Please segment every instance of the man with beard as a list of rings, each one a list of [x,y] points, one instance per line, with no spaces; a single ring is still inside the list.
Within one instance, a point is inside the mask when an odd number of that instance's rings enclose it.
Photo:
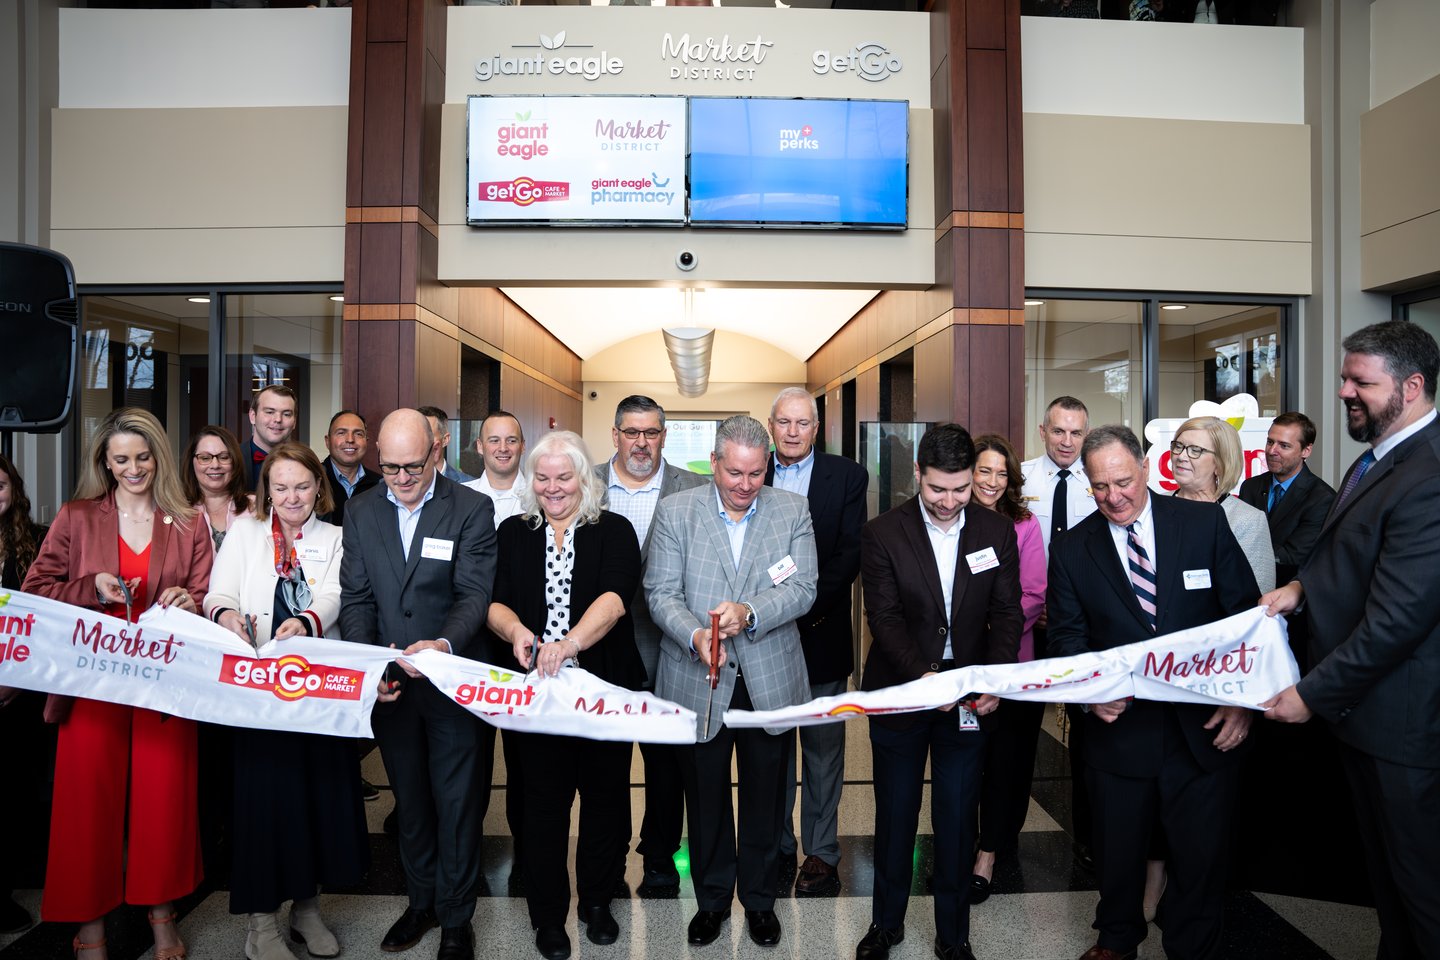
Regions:
[[[380,475],[367,472],[362,463],[368,448],[367,424],[363,417],[354,410],[342,410],[332,417],[325,439],[328,455],[323,463],[324,473],[331,490],[334,509],[326,514],[317,516],[322,521],[339,526],[343,524],[345,504],[350,498],[376,485]]]
[[[1440,957],[1440,595],[1427,584],[1440,562],[1440,428],[1435,411],[1436,378],[1440,370],[1440,348],[1426,331],[1406,321],[1368,326],[1345,338],[1340,391],[1351,438],[1370,446],[1347,472],[1313,553],[1293,581],[1262,598],[1272,616],[1304,608],[1310,623],[1312,668],[1301,681],[1264,704],[1269,719],[1302,723],[1315,714],[1325,719],[1340,743],[1341,758],[1352,793],[1381,929],[1379,956],[1390,958]]]
[[[665,411],[651,398],[634,394],[621,400],[616,409],[612,437],[616,452],[609,463],[596,465],[595,474],[606,487],[607,508],[629,519],[641,544],[642,580],[632,603],[627,604],[634,625],[635,641],[646,670],[646,689],[654,691],[662,633],[651,617],[643,579],[644,565],[649,557],[651,524],[658,502],[676,492],[705,484],[704,477],[667,463],[662,456],[666,436]],[[642,896],[678,895],[681,880],[673,858],[678,850],[683,827],[684,805],[683,785],[676,749],[671,745],[642,743],[640,747],[644,764],[645,808],[637,851],[643,860],[644,872],[639,891]]]

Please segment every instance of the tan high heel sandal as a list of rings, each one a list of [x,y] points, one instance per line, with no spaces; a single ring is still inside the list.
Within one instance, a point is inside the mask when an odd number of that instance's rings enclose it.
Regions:
[[[78,935],[72,941],[72,948],[74,957],[78,960],[80,952],[84,950],[92,950],[105,949],[107,940],[102,936],[98,943],[85,943],[81,941]]]
[[[154,954],[155,960],[184,960],[188,957],[186,945],[182,941],[178,946],[161,948],[157,944]],[[147,913],[147,917],[153,928],[167,924],[175,925],[176,915],[173,911],[165,917],[157,917]]]

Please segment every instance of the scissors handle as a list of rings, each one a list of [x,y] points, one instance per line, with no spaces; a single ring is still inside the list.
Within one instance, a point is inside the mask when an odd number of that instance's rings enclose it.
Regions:
[[[721,646],[719,622],[720,614],[711,612],[710,662],[707,681],[712,691],[718,686],[719,673],[718,658]]]

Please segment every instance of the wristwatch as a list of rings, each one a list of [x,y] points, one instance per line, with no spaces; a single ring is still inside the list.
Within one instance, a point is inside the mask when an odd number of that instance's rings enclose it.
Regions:
[[[742,603],[746,610],[745,627],[747,632],[754,632],[756,625],[756,615],[752,606],[748,603]]]

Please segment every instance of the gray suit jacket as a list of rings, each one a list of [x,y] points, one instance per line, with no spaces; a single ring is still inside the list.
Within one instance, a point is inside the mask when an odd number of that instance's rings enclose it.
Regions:
[[[634,628],[635,643],[646,671],[645,689],[653,690],[656,684],[661,631],[651,617],[643,578],[654,529],[653,517],[644,541],[640,544],[641,560],[641,581],[632,600],[627,606]],[[673,466],[667,462],[663,465],[659,494],[661,500],[679,491],[708,484],[707,477]],[[606,504],[608,509],[608,492],[610,461],[595,465],[594,471],[602,486],[607,489]]]
[[[708,695],[707,668],[689,649],[693,631],[710,626],[708,611],[723,601],[749,602],[756,614],[756,631],[723,641],[729,656],[713,698],[710,735],[718,733],[722,713],[730,704],[738,668],[755,709],[771,710],[804,702],[809,696],[808,674],[795,621],[813,606],[818,576],[813,527],[806,499],[765,486],[758,493],[755,513],[750,517],[737,570],[714,486],[706,485],[675,494],[659,503],[651,530],[651,542],[645,581],[651,615],[663,632],[656,694],[697,712],[697,738],[702,736]],[[788,555],[795,562],[796,570],[777,586],[766,570]],[[777,734],[788,728],[767,728]]]

